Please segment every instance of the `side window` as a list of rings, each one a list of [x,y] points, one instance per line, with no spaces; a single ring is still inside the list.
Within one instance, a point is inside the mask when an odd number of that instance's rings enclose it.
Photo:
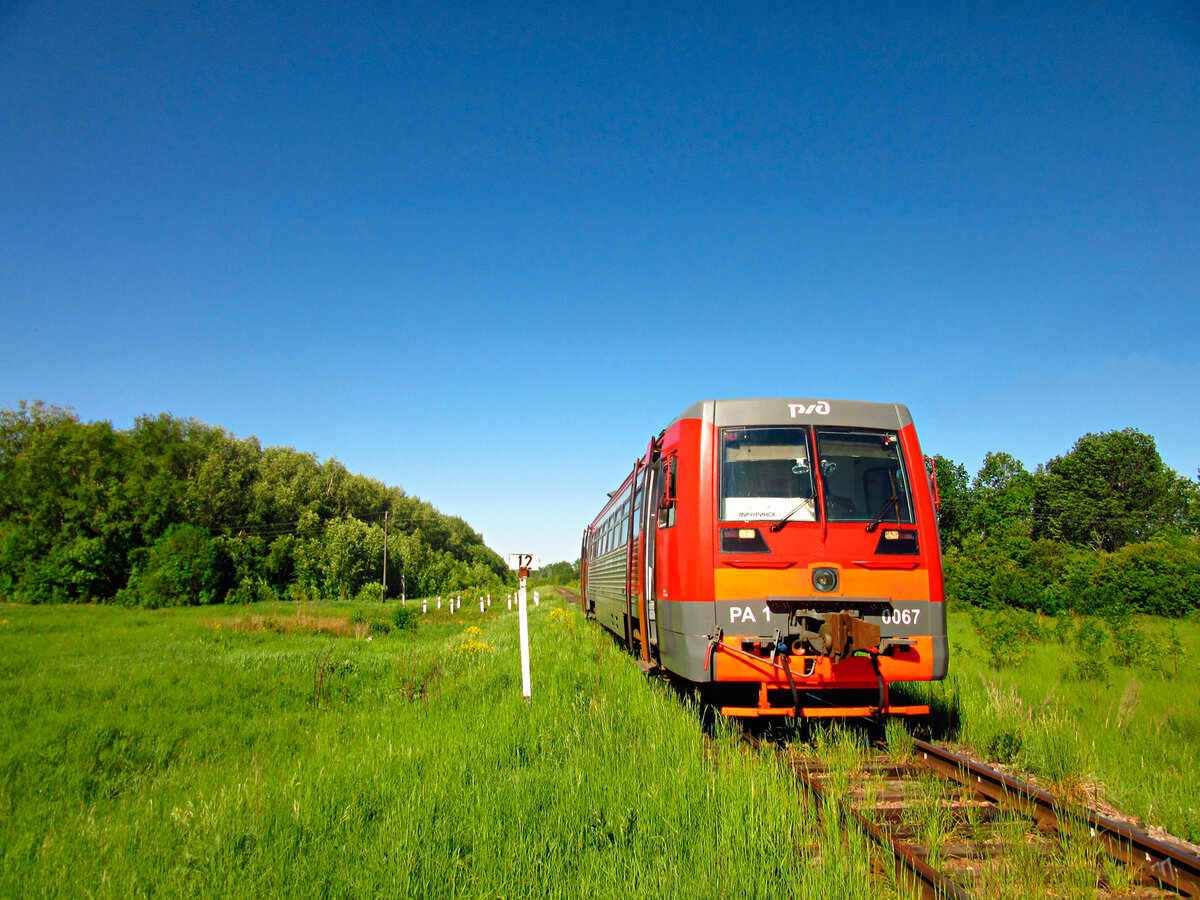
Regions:
[[[672,455],[662,463],[661,492],[659,502],[659,508],[658,527],[663,528],[673,527],[676,521],[677,489],[677,455]]]

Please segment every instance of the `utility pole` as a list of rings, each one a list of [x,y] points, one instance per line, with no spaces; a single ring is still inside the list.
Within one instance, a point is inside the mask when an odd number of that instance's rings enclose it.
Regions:
[[[385,511],[384,528],[383,562],[382,579],[382,589],[381,602],[386,602],[387,584],[387,568],[388,546],[388,520],[390,511]]]

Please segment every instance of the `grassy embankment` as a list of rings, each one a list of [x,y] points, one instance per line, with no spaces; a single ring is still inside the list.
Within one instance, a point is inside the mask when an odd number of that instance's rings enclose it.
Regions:
[[[284,605],[143,611],[106,607],[0,607],[0,672],[8,688],[0,699],[0,896],[238,896],[623,897],[635,891],[673,897],[768,896],[880,896],[880,886],[866,881],[866,849],[831,816],[823,823],[796,805],[791,781],[769,761],[749,755],[728,735],[704,742],[693,713],[642,674],[596,627],[585,627],[579,614],[548,603],[532,613],[534,700],[528,707],[520,698],[515,614],[429,613],[418,632],[368,635],[368,622],[385,614],[379,607]],[[1195,765],[1200,627],[1178,624],[1179,667],[1150,652],[1127,667],[1080,668],[1077,625],[1028,640],[1023,661],[994,670],[994,641],[983,641],[964,613],[951,615],[952,677],[921,692],[958,722],[957,734],[993,761],[998,757],[1067,786],[1099,781],[1112,802],[1195,840]],[[821,735],[822,750],[854,767],[854,741],[834,733]],[[1166,623],[1148,622],[1142,636],[1169,635]]]
[[[363,622],[381,609],[363,607],[356,638],[351,607],[264,606],[143,611],[109,607],[0,607],[0,848],[0,896],[567,897],[880,896],[866,877],[866,851],[857,838],[845,839],[835,818],[820,826],[812,812],[797,811],[793,783],[773,764],[749,753],[729,735],[705,742],[693,713],[653,682],[578,613],[546,603],[531,613],[534,698],[529,706],[520,697],[515,614],[430,613],[417,633],[396,631],[367,640]]]
[[[1200,623],[1140,616],[1118,624],[1089,619],[1038,617],[1011,610],[992,613],[952,611],[949,623],[951,653],[950,676],[942,683],[909,687],[905,695],[927,698],[952,726],[943,735],[966,743],[987,760],[1034,774],[1056,793],[1089,803],[1097,795],[1122,811],[1197,844],[1200,839]]]

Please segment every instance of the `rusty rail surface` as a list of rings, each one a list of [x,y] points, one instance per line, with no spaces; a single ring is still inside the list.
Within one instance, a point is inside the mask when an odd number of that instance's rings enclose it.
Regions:
[[[1066,807],[1050,794],[951,752],[913,738],[914,747],[926,767],[987,797],[1000,805],[1029,815],[1042,827],[1059,831],[1072,822],[1082,822],[1089,827],[1091,836],[1103,842],[1105,852],[1129,866],[1187,896],[1200,896],[1200,858],[1154,838],[1142,831],[1084,808]]]

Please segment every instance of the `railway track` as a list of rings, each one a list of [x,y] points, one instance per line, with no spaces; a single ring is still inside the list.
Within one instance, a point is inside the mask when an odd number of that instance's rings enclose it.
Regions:
[[[830,764],[792,748],[781,752],[824,816],[835,815],[866,833],[879,847],[878,865],[895,867],[893,877],[899,884],[919,887],[922,897],[963,899],[987,897],[1072,896],[1157,898],[1200,895],[1200,857],[1091,810],[1064,805],[1047,793],[945,749],[913,739],[911,752],[872,751],[850,764]]]

